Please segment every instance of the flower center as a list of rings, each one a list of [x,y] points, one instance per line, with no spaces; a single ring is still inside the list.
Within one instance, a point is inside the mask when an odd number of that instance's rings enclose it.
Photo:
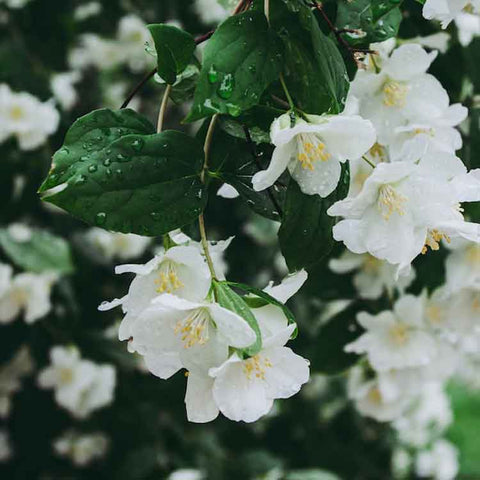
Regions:
[[[476,244],[474,244],[467,248],[467,250],[466,255],[469,262],[470,263],[474,265],[480,265],[480,246]]]
[[[408,198],[398,192],[395,188],[390,185],[383,185],[379,190],[379,195],[377,204],[380,212],[385,220],[388,221],[395,212],[402,216],[405,214],[404,205],[407,202]]]
[[[380,390],[376,387],[369,389],[368,396],[368,400],[372,403],[376,405],[381,405],[382,403],[382,396]]]
[[[375,274],[379,271],[382,264],[382,261],[370,255],[368,255],[365,260],[363,267],[364,271],[371,274]]]
[[[412,131],[413,136],[422,134],[427,135],[431,137],[434,137],[435,135],[435,129],[431,128],[417,128]]]
[[[207,310],[203,308],[195,309],[186,319],[178,321],[173,332],[180,335],[185,348],[190,348],[196,345],[203,345],[209,341],[209,333],[210,315]]]
[[[426,311],[426,315],[431,324],[437,326],[442,325],[444,319],[443,317],[442,310],[439,306],[435,305],[431,305],[427,307]]]
[[[16,105],[17,106],[13,106],[10,110],[10,118],[13,120],[19,120],[23,118],[24,116],[24,112],[22,108],[20,106]]]
[[[408,339],[409,335],[408,334],[409,328],[406,324],[402,323],[396,323],[395,325],[391,326],[389,330],[389,334],[391,339],[397,346],[401,346],[405,344]]]
[[[383,89],[383,93],[384,97],[383,102],[385,106],[390,107],[404,107],[406,102],[406,98],[408,91],[407,85],[401,83],[393,80],[389,80],[384,84]]]
[[[450,237],[446,234],[436,229],[431,229],[433,230],[428,230],[426,239],[425,244],[422,250],[422,254],[426,254],[428,250],[428,247],[430,247],[432,251],[438,251],[440,247],[440,243],[439,242],[443,239],[448,243],[452,242],[451,241]]]
[[[179,280],[177,272],[175,266],[174,262],[170,261],[164,261],[160,267],[159,272],[159,277],[153,282],[157,285],[156,289],[157,293],[172,293],[185,285]]]
[[[327,152],[325,144],[317,139],[314,135],[308,134],[300,134],[298,141],[298,149],[297,158],[301,165],[305,169],[314,170],[314,162],[319,161],[326,161],[331,158],[331,154]]]
[[[386,151],[384,147],[380,144],[376,143],[370,148],[369,152],[371,156],[375,159],[378,159],[378,162],[385,162],[386,160]]]
[[[261,356],[257,354],[243,362],[243,370],[248,380],[255,378],[265,380],[266,369],[270,368],[273,366],[269,359],[265,357],[262,358]]]
[[[64,385],[67,384],[71,383],[73,379],[73,371],[69,368],[61,368],[59,374],[60,379],[60,383]]]

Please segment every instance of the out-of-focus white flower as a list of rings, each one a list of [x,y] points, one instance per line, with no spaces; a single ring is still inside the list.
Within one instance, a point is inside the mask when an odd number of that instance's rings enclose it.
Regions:
[[[87,3],[80,5],[75,8],[73,16],[75,20],[80,22],[97,15],[102,11],[102,6],[100,2],[92,1]]]
[[[118,109],[125,99],[127,95],[129,87],[125,82],[120,81],[114,82],[109,81],[107,82],[102,82],[102,92],[103,96],[102,101],[102,105],[108,108],[114,109]],[[128,107],[134,110],[138,110],[141,101],[139,97],[136,97],[131,100]]]
[[[75,105],[78,100],[78,94],[73,85],[80,80],[80,72],[73,71],[69,72],[58,73],[52,76],[50,82],[51,89],[55,98],[63,109],[67,111],[71,109]]]
[[[3,418],[7,417],[10,411],[11,401],[11,396],[21,388],[21,379],[32,372],[33,368],[33,363],[27,346],[22,346],[11,360],[0,368],[0,418]]]
[[[415,461],[415,474],[422,478],[429,478],[433,480],[454,480],[457,476],[459,470],[458,457],[458,450],[453,444],[444,439],[440,439],[435,442],[432,447],[419,453]]]
[[[405,43],[415,43],[420,45],[429,49],[437,50],[442,53],[446,53],[450,39],[450,35],[445,32],[438,32],[433,34],[425,36],[420,36],[406,40]]]
[[[116,382],[116,372],[114,367],[108,364],[100,365],[88,360],[81,359],[79,351],[74,347],[66,347],[56,346],[51,349],[50,354],[51,365],[40,372],[38,378],[38,383],[41,388],[53,388],[55,392],[55,399],[59,405],[67,409],[75,418],[86,418],[95,410],[109,405],[113,400],[114,391]]]
[[[357,320],[366,331],[356,340],[345,347],[345,352],[366,353],[370,363],[375,370],[385,372],[392,369],[425,366],[434,358],[437,352],[437,346],[436,339],[425,329],[424,318],[424,298],[405,295],[398,300],[394,305],[393,311],[384,311],[375,316],[362,312],[357,315]]]
[[[480,0],[426,0],[423,9],[423,16],[427,19],[433,19],[438,20],[442,23],[442,27],[446,28],[451,21],[465,9],[479,12],[480,8]]]
[[[413,460],[411,454],[406,449],[402,448],[396,448],[392,455],[392,470],[395,478],[407,478],[410,471],[411,471],[412,465]]]
[[[32,231],[30,227],[24,224],[18,223],[13,223],[8,226],[7,230],[9,235],[15,242],[20,243],[24,243],[30,241],[32,237]]]
[[[13,452],[12,451],[7,431],[1,428],[0,433],[0,463],[7,462],[11,457]]]
[[[15,93],[11,91],[8,85],[4,84],[0,84],[0,143],[4,141],[11,136],[15,136],[21,150],[33,150],[45,143],[47,137],[56,131],[58,127],[60,117],[58,112],[50,102],[41,102],[34,96],[26,92]]]
[[[132,234],[126,234],[110,232],[95,227],[88,230],[85,234],[85,239],[89,246],[105,259],[109,261],[113,259],[126,260],[132,259],[141,256],[146,250],[151,243],[151,238]]]
[[[287,113],[275,119],[271,127],[271,140],[275,147],[269,167],[265,170],[256,173],[252,178],[252,183],[255,190],[260,191],[272,186],[287,168],[292,176],[298,184],[303,193],[311,195],[317,194],[323,197],[328,196],[337,186],[341,173],[341,164],[349,159],[358,159],[370,149],[375,142],[375,130],[370,122],[358,116],[334,115],[308,115],[308,122],[298,117],[292,126],[292,116]]]
[[[131,336],[131,329],[138,317],[145,308],[149,307],[153,299],[164,293],[169,293],[193,302],[200,302],[204,300],[211,286],[211,276],[207,265],[197,248],[193,246],[176,246],[156,256],[144,265],[126,265],[118,266],[115,270],[117,274],[132,273],[136,275],[130,286],[128,294],[121,299],[116,299],[111,302],[105,302],[100,305],[99,310],[104,311],[122,305],[123,310],[126,314],[119,329],[119,340],[128,340]]]
[[[217,195],[224,198],[229,199],[233,199],[238,197],[239,195],[238,191],[232,186],[226,183],[224,183],[217,192]]]
[[[355,367],[350,370],[348,382],[348,397],[353,400],[357,409],[362,415],[370,417],[381,422],[388,422],[397,418],[406,410],[412,399],[411,393],[403,389],[399,395],[390,395],[385,393],[382,388],[382,385],[377,378],[371,379],[366,378],[362,368],[360,367]]]
[[[86,434],[82,434],[74,431],[67,431],[53,442],[53,448],[56,454],[63,457],[70,458],[74,465],[81,467],[87,466],[95,460],[103,457],[107,451],[109,443],[108,437],[104,434],[99,432]]]
[[[472,41],[476,37],[480,35],[480,16],[468,13],[461,13],[455,17],[455,23],[457,27],[458,31],[458,36],[460,43],[464,46],[468,46]]]
[[[396,280],[396,270],[394,266],[368,254],[354,254],[347,250],[337,259],[331,259],[329,262],[329,267],[334,273],[343,274],[358,270],[358,272],[353,278],[353,282],[361,297],[367,299],[379,299],[386,290],[391,295],[396,288],[401,294],[412,283],[415,278],[415,272],[412,268],[409,273]]]
[[[51,309],[50,295],[52,287],[57,278],[55,274],[47,273],[40,274],[30,273],[21,273],[13,277],[12,274],[12,268],[8,265],[0,264],[0,323],[8,323],[12,321],[23,311],[25,322],[30,324],[46,315]]]
[[[446,272],[446,282],[445,289],[450,293],[454,293],[464,288],[469,288],[480,289],[480,245],[476,243],[467,241],[462,239],[453,239],[448,246],[451,251],[448,256],[445,264]]]
[[[8,7],[12,9],[21,9],[26,5],[32,0],[0,0],[0,4],[4,4]]]
[[[69,64],[73,70],[82,69],[92,65],[102,70],[115,68],[123,64],[127,64],[132,71],[140,71],[146,68],[154,59],[145,53],[145,43],[151,40],[151,36],[144,22],[138,17],[132,14],[126,16],[121,19],[118,26],[116,38],[113,40],[102,38],[95,34],[85,34],[81,36],[79,45],[69,53]]]
[[[442,384],[433,382],[424,384],[422,387],[416,390],[417,398],[412,406],[402,417],[397,419],[394,423],[394,428],[398,436],[400,443],[409,447],[420,448],[424,447],[430,442],[432,438],[436,438],[443,433],[453,420],[453,416],[450,405],[449,399]]]
[[[173,472],[168,476],[167,480],[203,480],[206,478],[203,472],[199,470],[193,469],[180,469]]]
[[[195,12],[198,14],[203,23],[208,24],[206,25],[216,24],[226,19],[230,14],[228,10],[219,4],[218,0],[195,0],[194,7]]]

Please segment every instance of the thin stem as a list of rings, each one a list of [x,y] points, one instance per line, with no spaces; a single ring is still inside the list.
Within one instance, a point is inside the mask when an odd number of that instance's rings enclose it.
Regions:
[[[373,168],[374,168],[377,166],[372,162],[364,155],[363,154],[362,159],[366,162]]]
[[[295,107],[294,103],[291,96],[289,92],[284,78],[283,73],[280,73],[280,77],[279,78],[283,89],[288,101],[288,103],[291,109],[293,110]]]
[[[267,22],[270,23],[270,0],[264,0],[264,12],[267,19]]]
[[[169,84],[167,84],[163,97],[160,108],[158,116],[157,127],[157,133],[160,133],[163,129],[163,127],[164,119],[168,103],[170,93],[171,93],[172,86]]]
[[[143,79],[132,89],[123,103],[120,108],[123,109],[127,107],[130,102],[133,98],[148,81],[154,76],[157,71],[157,67],[143,77]]]
[[[214,266],[209,250],[207,237],[206,233],[204,217],[202,212],[199,216],[199,229],[201,238],[201,242],[204,253],[211,275],[214,280],[217,279]],[[212,144],[213,136],[214,131],[218,117],[217,114],[212,117],[206,136],[204,146],[204,152],[205,156],[204,163],[201,175],[201,180],[203,184],[205,181],[205,173],[208,167],[208,163],[211,145]]]

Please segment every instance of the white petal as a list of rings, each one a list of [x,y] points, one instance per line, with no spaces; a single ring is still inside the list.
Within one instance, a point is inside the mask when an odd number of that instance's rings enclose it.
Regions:
[[[206,423],[215,419],[219,415],[219,410],[215,403],[212,391],[214,381],[215,380],[207,376],[197,374],[190,372],[187,382],[185,401],[187,413],[187,417],[190,422],[201,423]]]
[[[394,79],[402,81],[409,80],[426,72],[438,54],[436,51],[428,53],[419,45],[415,44],[405,44],[394,50],[389,60],[386,61],[382,70]]]
[[[290,142],[290,143],[276,147],[273,152],[269,167],[265,170],[256,173],[252,178],[252,184],[255,191],[261,191],[271,187],[286,169],[294,152],[295,145],[295,141]]]
[[[162,379],[168,379],[181,369],[183,368],[180,358],[177,352],[163,352],[165,353],[148,354],[144,356],[145,365],[152,374]]]
[[[298,292],[308,278],[308,273],[303,269],[299,271],[284,278],[278,286],[269,285],[263,291],[282,303],[286,303],[294,294]]]

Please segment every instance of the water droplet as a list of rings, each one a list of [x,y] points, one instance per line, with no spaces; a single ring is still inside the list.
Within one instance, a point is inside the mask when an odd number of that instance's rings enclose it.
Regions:
[[[159,212],[152,212],[151,211],[150,216],[153,220],[158,221],[161,219],[161,213]]]
[[[234,78],[232,74],[226,74],[223,79],[217,90],[217,94],[223,99],[228,99],[232,96],[235,84],[235,82]]]
[[[213,84],[218,82],[219,80],[219,75],[214,65],[212,65],[209,70],[208,74],[207,75],[209,83]]]
[[[108,158],[103,161],[103,165],[107,167],[112,163],[111,159]]]
[[[87,179],[88,178],[84,175],[80,175],[75,181],[75,185],[82,185],[86,183]]]
[[[82,162],[87,161],[89,159],[89,155],[85,155],[83,156],[82,156],[78,159]]]
[[[110,177],[111,175],[112,177],[112,170],[108,168],[106,170],[106,175]]]
[[[232,104],[228,104],[227,106],[227,110],[230,115],[234,117],[236,117],[240,115],[242,110],[241,109],[239,106]]]
[[[140,138],[138,138],[132,142],[131,146],[134,151],[139,152],[143,149],[144,145],[144,140]]]
[[[96,166],[98,165],[93,164],[88,167],[88,172],[92,173],[96,172],[98,167]]]
[[[254,65],[250,65],[248,68],[249,71],[253,74],[257,73],[256,72],[256,66]]]
[[[115,174],[119,177],[121,177],[123,175],[123,171],[121,169],[117,169],[116,171],[115,169]]]
[[[95,223],[97,226],[101,226],[104,225],[107,219],[107,214],[103,212],[99,212],[95,217]]]
[[[130,161],[130,157],[128,157],[120,153],[118,155],[117,153],[116,159],[120,162],[126,162]]]

